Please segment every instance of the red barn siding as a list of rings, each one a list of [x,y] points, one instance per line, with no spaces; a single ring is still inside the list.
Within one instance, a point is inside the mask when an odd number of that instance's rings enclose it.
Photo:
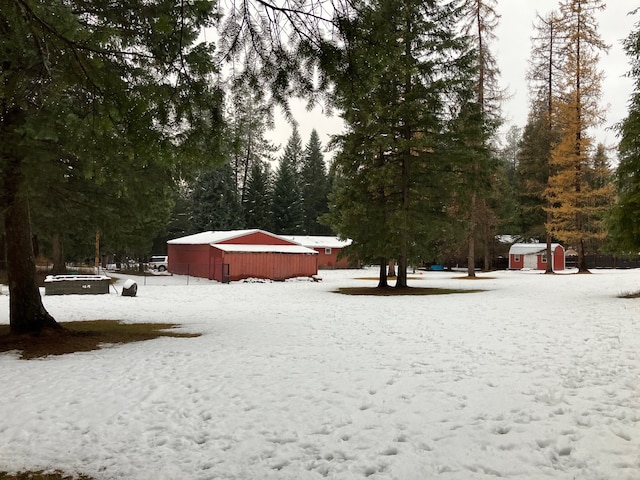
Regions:
[[[317,256],[309,254],[294,254],[263,252],[224,252],[224,263],[229,264],[229,276],[232,281],[248,278],[261,278],[277,280],[284,280],[288,278],[303,277],[309,277],[317,274]]]
[[[524,268],[524,255],[522,254],[517,255],[515,254],[510,254],[510,268],[515,269],[520,269]]]
[[[211,249],[209,245],[203,244],[198,245],[186,244],[168,244],[168,270],[172,273],[182,275],[189,275],[204,278],[211,278],[209,270],[209,260]]]
[[[338,256],[341,250],[340,248],[331,248],[331,253],[326,253],[326,248],[320,247],[312,247],[318,254],[318,268],[349,268],[353,266],[351,261],[346,257],[338,259]]]

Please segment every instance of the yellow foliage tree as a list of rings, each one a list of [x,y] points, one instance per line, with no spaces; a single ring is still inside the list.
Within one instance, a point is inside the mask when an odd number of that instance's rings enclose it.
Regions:
[[[551,155],[552,174],[549,179],[546,195],[551,216],[546,228],[554,237],[577,249],[579,272],[588,272],[585,256],[585,242],[604,233],[589,226],[596,203],[593,199],[601,194],[586,181],[589,169],[592,147],[592,140],[587,131],[603,122],[603,111],[599,105],[601,93],[602,72],[598,70],[599,53],[608,49],[598,33],[595,13],[606,8],[602,0],[564,0],[560,5],[560,25],[565,43],[564,50],[565,61],[560,74],[562,85],[561,101],[556,103],[560,140],[554,145]]]

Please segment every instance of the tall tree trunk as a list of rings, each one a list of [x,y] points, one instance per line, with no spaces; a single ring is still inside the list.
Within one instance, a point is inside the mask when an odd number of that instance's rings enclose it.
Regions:
[[[405,288],[408,286],[407,281],[407,257],[406,253],[402,253],[404,254],[399,255],[397,265],[397,272],[396,283],[395,288]]]
[[[7,266],[6,262],[7,260],[6,249],[6,239],[5,235],[0,235],[0,271],[2,271],[6,270]]]
[[[44,308],[38,286],[36,281],[35,258],[33,250],[28,201],[27,197],[21,192],[22,178],[19,160],[11,159],[3,176],[3,203],[6,207],[5,212],[5,222],[8,276],[10,297],[10,330],[11,334],[39,333],[45,329],[62,329],[55,320]]]
[[[475,222],[476,218],[476,205],[477,201],[475,192],[473,192],[471,197],[470,216],[470,223],[468,231],[468,254],[467,258],[468,268],[468,277],[475,277],[475,240],[476,226]]]
[[[379,282],[377,286],[377,288],[384,288],[388,287],[387,276],[387,259],[385,258],[381,258],[380,261],[379,278]]]
[[[53,263],[52,272],[54,274],[62,274],[66,273],[66,265],[64,251],[64,246],[61,239],[59,234],[57,233],[53,235],[51,242],[52,242],[52,259]]]
[[[492,267],[491,262],[491,249],[492,245],[491,232],[491,228],[490,224],[488,220],[489,212],[489,208],[485,205],[485,210],[487,217],[483,225],[483,231],[484,243],[483,248],[484,256],[484,271],[486,272],[491,271]]]
[[[584,244],[584,240],[580,239],[578,246],[578,257],[577,261],[578,265],[578,273],[590,273],[587,265]]]
[[[546,239],[546,248],[547,262],[545,274],[550,274],[554,273],[554,269],[553,262],[554,261],[552,247],[552,237],[550,233],[547,228]],[[551,210],[547,210],[547,226],[551,221]]]
[[[387,277],[396,277],[396,274],[395,261],[392,259],[388,261]]]

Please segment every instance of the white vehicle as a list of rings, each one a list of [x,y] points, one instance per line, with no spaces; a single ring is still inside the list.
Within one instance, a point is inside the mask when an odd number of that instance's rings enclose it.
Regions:
[[[155,255],[150,257],[148,264],[148,269],[152,270],[156,270],[159,272],[165,272],[168,268],[168,256]]]

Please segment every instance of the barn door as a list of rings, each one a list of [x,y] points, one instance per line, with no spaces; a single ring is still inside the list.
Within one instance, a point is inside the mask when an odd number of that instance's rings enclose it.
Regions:
[[[527,269],[537,269],[537,255],[533,254],[527,254],[529,255],[524,255],[524,268]]]

